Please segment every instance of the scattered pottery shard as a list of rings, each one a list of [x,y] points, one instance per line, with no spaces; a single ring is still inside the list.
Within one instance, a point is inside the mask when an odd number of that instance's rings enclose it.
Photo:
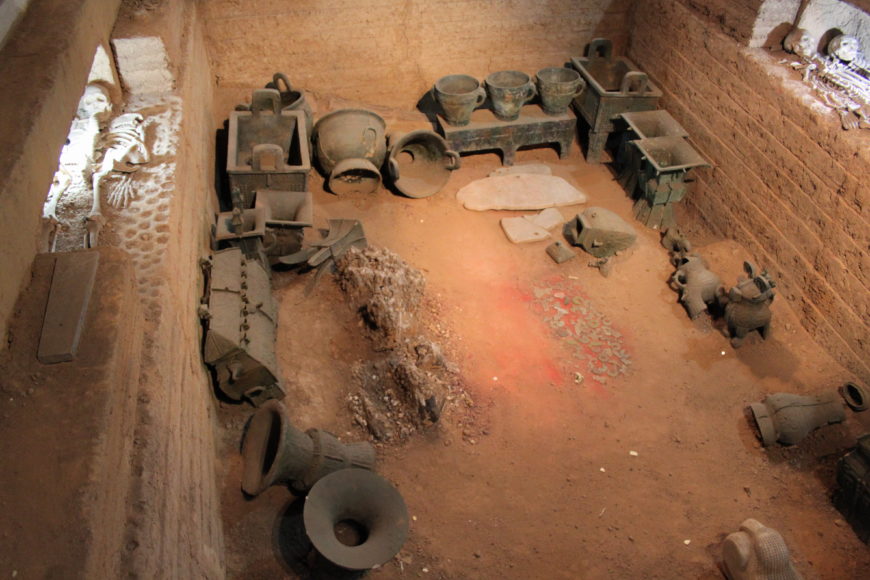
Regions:
[[[575,257],[577,255],[569,248],[560,242],[556,241],[548,246],[546,249],[547,253],[558,265]]]
[[[561,224],[563,220],[561,213],[556,208],[547,208],[537,214],[508,218],[503,218],[500,222],[505,233],[512,243],[522,243],[542,240],[550,237],[548,231]]]
[[[524,164],[504,167],[497,169],[489,174],[490,177],[494,177],[515,174],[526,174],[553,175],[549,165],[533,163],[531,164]]]
[[[514,210],[531,210],[585,203],[588,197],[563,179],[555,176],[528,174],[515,174],[479,179],[462,188],[457,194],[457,199],[468,209],[478,211],[495,209]]]

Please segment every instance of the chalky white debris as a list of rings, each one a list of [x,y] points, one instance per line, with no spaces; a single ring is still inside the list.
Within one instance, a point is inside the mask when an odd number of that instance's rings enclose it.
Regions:
[[[150,158],[146,145],[143,126],[144,118],[138,114],[121,114],[109,123],[107,132],[101,133],[112,111],[112,103],[105,89],[97,84],[87,85],[81,99],[65,145],[60,154],[59,163],[43,209],[47,247],[52,250],[58,229],[57,207],[60,200],[74,182],[90,182],[93,198],[92,209],[86,218],[87,234],[84,246],[91,247],[96,245],[99,233],[104,221],[101,210],[102,187],[112,172],[130,173],[138,169],[137,165],[148,162]],[[108,202],[115,207],[124,207],[136,196],[129,179],[121,179],[108,195]]]
[[[791,63],[794,68],[804,71],[803,79],[815,89],[824,103],[836,111],[840,115],[842,127],[847,130],[858,128],[870,129],[870,64],[862,52],[859,39],[849,35],[840,35],[832,39],[827,46],[827,57],[816,52],[817,40],[804,29],[796,28],[786,38],[783,43],[785,49],[799,57],[802,61]]]

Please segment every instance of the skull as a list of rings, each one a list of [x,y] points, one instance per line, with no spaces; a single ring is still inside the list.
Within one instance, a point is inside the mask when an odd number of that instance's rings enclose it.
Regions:
[[[95,84],[90,84],[85,87],[85,90],[79,102],[77,113],[77,118],[85,120],[94,116],[101,123],[107,120],[112,110],[112,104],[108,94],[104,88]]]
[[[783,42],[784,49],[805,59],[809,59],[815,56],[818,42],[815,37],[810,34],[807,30],[800,28],[795,28],[788,34]]]
[[[844,62],[851,62],[857,57],[861,50],[860,41],[857,37],[849,35],[840,35],[833,38],[827,46],[827,50],[828,54],[835,57]]]

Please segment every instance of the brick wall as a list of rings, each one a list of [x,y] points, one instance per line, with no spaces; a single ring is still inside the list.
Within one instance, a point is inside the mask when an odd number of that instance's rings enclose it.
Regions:
[[[398,108],[411,108],[439,77],[455,73],[470,74],[482,79],[491,72],[513,68],[532,74],[542,67],[563,65],[569,57],[582,54],[584,46],[594,37],[610,37],[620,55],[625,49],[630,0],[544,0],[536,3],[525,0],[453,0],[448,2],[369,0],[350,2],[335,0],[288,2],[281,0],[213,0],[201,3],[206,22],[212,67],[221,87],[260,87],[277,71],[285,72],[294,84],[307,90]]]
[[[651,0],[637,4],[629,54],[666,91],[662,104],[689,130],[692,140],[715,167],[698,173],[699,181],[687,204],[689,211],[717,231],[744,244],[759,266],[768,267],[780,284],[779,295],[798,311],[808,332],[843,364],[866,380],[870,378],[870,296],[868,292],[870,225],[870,208],[867,185],[870,174],[870,135],[865,131],[843,132],[835,114],[820,106],[793,72],[778,64],[760,49],[743,49],[727,35],[708,26],[689,5],[676,0]]]

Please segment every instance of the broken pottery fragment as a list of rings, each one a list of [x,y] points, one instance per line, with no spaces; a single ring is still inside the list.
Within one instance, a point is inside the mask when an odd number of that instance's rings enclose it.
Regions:
[[[457,194],[457,199],[468,209],[478,211],[494,209],[517,210],[530,210],[579,204],[587,202],[587,196],[562,178],[549,175],[527,174],[516,174],[484,178],[474,181],[462,188]]]
[[[529,174],[552,175],[552,172],[549,166],[545,164],[535,163],[531,163],[529,164],[524,164],[502,167],[491,172],[488,176],[493,177],[516,174]]]
[[[514,243],[522,243],[542,240],[550,237],[549,231],[564,221],[560,212],[554,208],[547,208],[539,213],[519,217],[503,218],[500,222],[503,229],[509,240]]]
[[[564,262],[576,257],[576,254],[569,248],[560,242],[556,241],[548,246],[546,249],[547,254],[558,264],[564,263]]]

